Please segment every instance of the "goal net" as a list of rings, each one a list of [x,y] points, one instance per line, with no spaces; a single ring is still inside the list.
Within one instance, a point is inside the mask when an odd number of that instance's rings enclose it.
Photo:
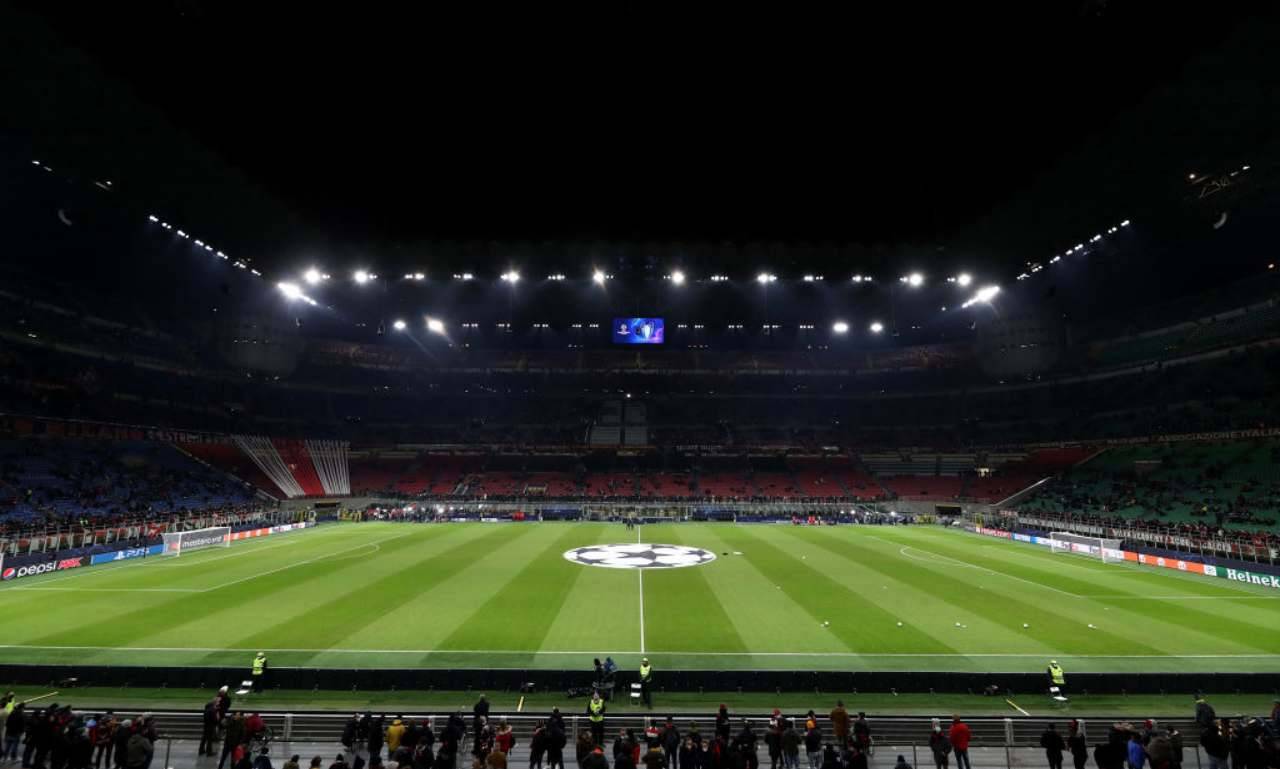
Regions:
[[[163,556],[177,556],[184,552],[205,549],[215,547],[229,547],[231,542],[231,527],[214,527],[190,531],[163,533]]]
[[[1050,547],[1054,553],[1071,553],[1099,559],[1104,562],[1115,563],[1124,561],[1121,549],[1122,540],[1118,539],[1087,536],[1064,532],[1053,532],[1050,536]]]

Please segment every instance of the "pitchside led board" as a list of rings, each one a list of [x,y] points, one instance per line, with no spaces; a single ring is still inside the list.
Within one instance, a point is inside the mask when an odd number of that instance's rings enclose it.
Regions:
[[[615,344],[663,344],[665,335],[664,322],[662,318],[615,318],[612,327],[612,339]]]

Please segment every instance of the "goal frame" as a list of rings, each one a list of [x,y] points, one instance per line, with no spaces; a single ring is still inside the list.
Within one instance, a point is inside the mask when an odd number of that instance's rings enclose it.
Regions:
[[[1120,563],[1124,561],[1121,551],[1122,540],[1114,538],[1108,538],[1076,534],[1069,532],[1052,532],[1049,537],[1049,543],[1051,551],[1056,554],[1062,553],[1082,556],[1099,560],[1105,563]]]
[[[232,529],[228,526],[219,526],[193,530],[174,532],[166,532],[162,534],[163,541],[162,556],[179,557],[184,550],[192,549],[185,545],[186,540],[200,539],[202,542],[193,549],[198,550],[208,549],[218,547],[230,547],[232,539]],[[221,541],[217,543],[203,541],[206,538],[211,538],[220,531],[222,534]]]

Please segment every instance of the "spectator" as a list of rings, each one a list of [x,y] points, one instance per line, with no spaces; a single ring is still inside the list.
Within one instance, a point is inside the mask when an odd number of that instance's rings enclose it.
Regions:
[[[769,723],[769,727],[766,733],[765,740],[770,759],[770,769],[778,769],[782,763],[781,738],[783,730],[783,720],[779,709],[775,708],[772,713]]]
[[[485,766],[489,769],[507,769],[507,756],[495,743],[485,759]]]
[[[936,769],[947,769],[949,764],[949,757],[953,746],[948,736],[942,730],[939,720],[935,717],[932,721],[932,728],[929,738],[929,745],[935,764]]]
[[[385,738],[388,754],[393,753],[399,748],[405,732],[405,727],[401,718],[396,718],[386,730]]]
[[[609,769],[608,762],[604,755],[603,748],[591,741],[591,736],[589,731],[586,734],[590,747],[585,756],[580,760],[579,765],[580,769]]]
[[[913,769],[910,763],[906,762],[905,756],[900,754],[897,758],[894,769]]]
[[[549,740],[546,726],[543,720],[538,720],[535,724],[530,740],[530,750],[529,769],[541,769],[544,757],[546,754]]]
[[[309,769],[321,769],[323,760],[322,757],[317,755],[311,759]],[[288,769],[286,765],[286,769]]]
[[[547,756],[547,769],[564,769],[563,751],[567,744],[567,734],[565,730],[563,719],[560,715],[558,709],[554,709],[552,716],[548,723]]]
[[[683,741],[680,749],[678,762],[681,769],[699,769],[698,753],[692,737],[686,736]]]
[[[857,715],[853,725],[854,740],[862,754],[869,754],[871,749],[871,744],[872,738],[870,726],[866,718],[865,713],[860,711]],[[955,740],[953,735],[951,739],[954,745]]]
[[[1135,731],[1131,734],[1127,747],[1127,753],[1126,758],[1129,769],[1144,769],[1146,762],[1147,756],[1145,748],[1142,743],[1142,739],[1139,732]]]
[[[1195,721],[1198,727],[1202,730],[1211,726],[1215,726],[1217,719],[1215,710],[1205,699],[1203,695],[1197,695],[1195,701]]]
[[[153,745],[142,729],[135,729],[127,741],[125,769],[147,769],[153,757]]]
[[[1069,726],[1068,747],[1073,759],[1074,769],[1084,769],[1088,759],[1088,749],[1086,740],[1080,728],[1080,722],[1076,719],[1071,719]]]
[[[789,719],[785,724],[781,739],[781,743],[785,769],[799,769],[799,749],[803,738]]]
[[[839,755],[830,743],[825,745],[822,755],[822,760],[821,769],[842,769],[840,764]]]
[[[1209,761],[1209,769],[1229,769],[1229,760],[1230,751],[1226,740],[1221,733],[1218,723],[1215,721],[1202,729],[1199,742],[1200,746],[1204,749]]]
[[[814,719],[809,719],[806,724],[806,732],[804,737],[805,751],[809,769],[820,769],[822,758],[822,736]]]
[[[269,749],[264,746],[253,760],[252,769],[273,769],[272,763],[269,756]]]
[[[843,748],[847,743],[849,738],[850,720],[850,716],[844,705],[843,700],[838,700],[835,707],[831,712],[829,716],[836,744]]]
[[[329,769],[349,769],[349,766],[345,759],[344,755],[340,754],[336,756],[336,757],[333,763],[331,763]]]
[[[657,744],[651,744],[648,749],[643,758],[644,769],[666,769],[667,763],[664,755]]]
[[[301,769],[300,764],[300,755],[295,754],[287,761],[282,765],[282,769]],[[313,762],[313,765],[319,766],[317,762]],[[319,757],[316,757],[318,763]]]
[[[668,715],[660,735],[660,741],[667,759],[668,769],[679,769],[680,743],[681,745],[680,734],[672,717]]]
[[[202,734],[197,755],[204,756],[215,756],[216,731],[220,718],[218,707],[218,701],[216,697],[205,704],[202,716]]]
[[[246,728],[243,713],[237,712],[226,722],[223,744],[223,748],[219,762],[218,769],[222,769],[223,764],[234,751],[246,741]]]
[[[505,718],[501,718],[495,736],[495,742],[496,746],[504,755],[509,754],[514,747],[516,743],[514,731]]]
[[[971,739],[971,732],[969,727],[960,719],[958,715],[954,715],[952,724],[949,730],[948,736],[954,750],[957,764],[956,769],[971,769],[968,752]]]
[[[1063,739],[1053,723],[1048,723],[1040,739],[1040,745],[1045,751],[1047,761],[1050,769],[1062,769],[1065,744]]]

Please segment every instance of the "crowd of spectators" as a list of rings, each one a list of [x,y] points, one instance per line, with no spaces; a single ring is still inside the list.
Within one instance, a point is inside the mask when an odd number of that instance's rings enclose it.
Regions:
[[[759,769],[767,763],[769,769],[861,769],[893,762],[896,769],[913,769],[905,754],[877,756],[872,724],[863,712],[853,713],[839,699],[829,712],[790,716],[775,708],[766,722],[734,717],[723,704],[705,729],[696,717],[678,722],[674,716],[649,720],[643,728],[625,727],[610,731],[604,709],[590,727],[574,731],[558,708],[534,721],[530,732],[519,736],[503,716],[491,717],[488,701],[481,695],[468,719],[458,710],[438,723],[432,718],[416,719],[367,713],[350,716],[339,737],[342,750],[327,766],[331,769],[365,766],[384,769],[504,769],[514,766],[516,747],[531,769],[563,769],[570,747],[579,769]],[[1049,769],[1061,769],[1068,756],[1076,769],[1085,769],[1092,763],[1099,769],[1177,769],[1198,763],[1185,754],[1199,746],[1209,758],[1209,769],[1276,769],[1280,760],[1280,701],[1267,717],[1220,719],[1203,697],[1196,697],[1196,733],[1183,735],[1175,724],[1163,724],[1155,720],[1114,722],[1091,742],[1082,723],[1074,718],[1061,725],[1046,722],[1038,740]],[[957,714],[944,723],[936,717],[918,742],[936,769],[971,769],[970,749],[975,737],[968,724]],[[310,766],[320,767],[326,761],[316,756]]]
[[[167,444],[157,442],[72,440],[30,437],[0,441],[0,531],[27,530],[73,522],[83,528],[116,527],[171,520],[199,510],[220,509],[232,510],[247,505],[253,496],[245,486],[190,459]]]
[[[130,720],[117,718],[111,711],[96,714],[74,711],[70,705],[52,703],[42,708],[28,708],[26,703],[17,701],[11,691],[0,699],[0,707],[4,713],[0,731],[4,737],[0,760],[6,763],[20,761],[24,769],[150,769],[160,734],[156,719],[148,712]]]

